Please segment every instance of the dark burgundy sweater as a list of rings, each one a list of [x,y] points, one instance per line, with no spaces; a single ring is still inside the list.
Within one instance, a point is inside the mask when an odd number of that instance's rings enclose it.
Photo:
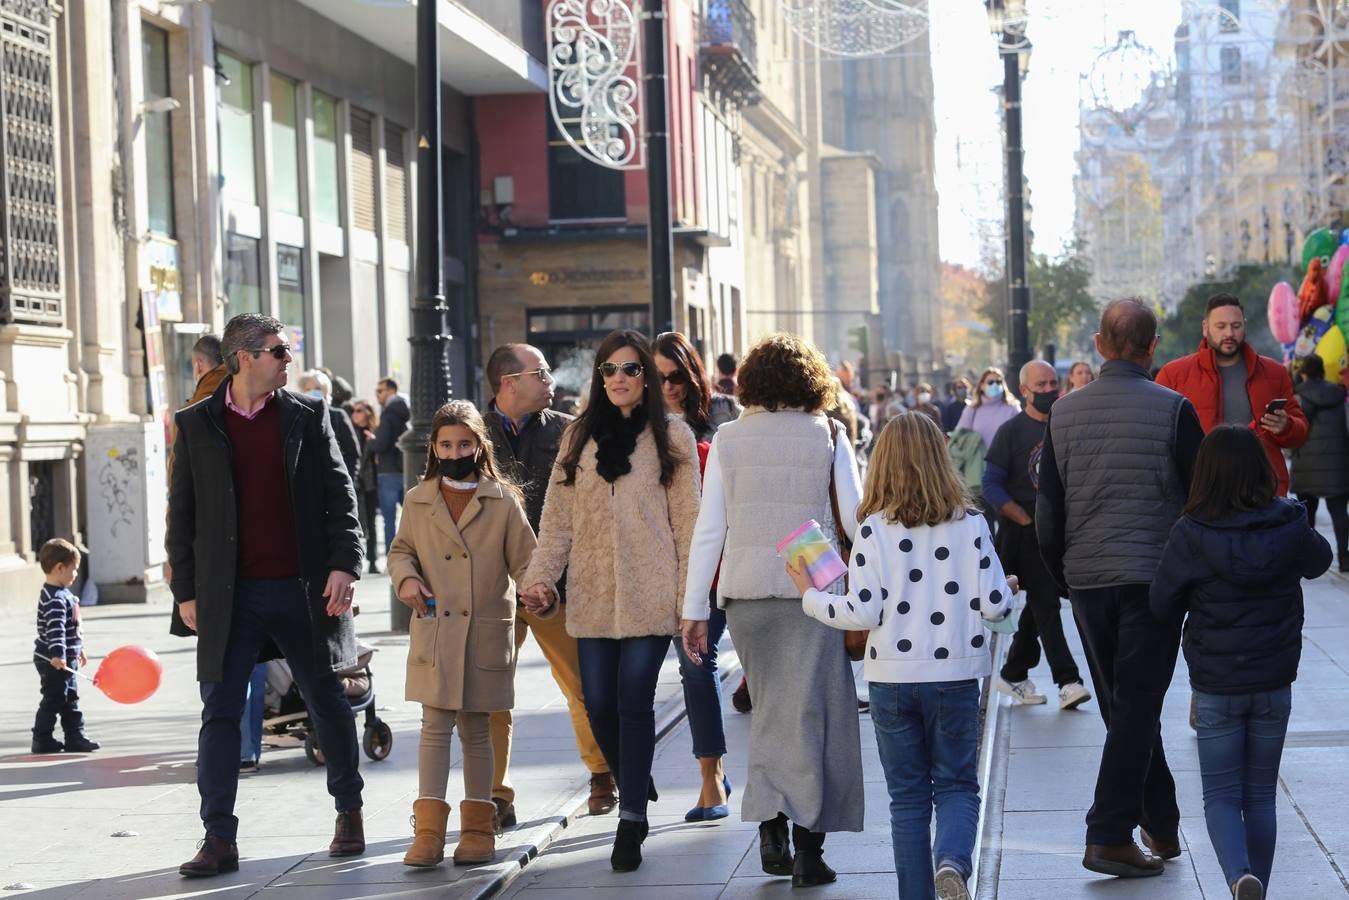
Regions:
[[[245,578],[291,578],[300,575],[297,541],[286,476],[278,404],[270,399],[253,419],[247,419],[225,406],[226,429],[231,443],[238,515],[238,576]]]

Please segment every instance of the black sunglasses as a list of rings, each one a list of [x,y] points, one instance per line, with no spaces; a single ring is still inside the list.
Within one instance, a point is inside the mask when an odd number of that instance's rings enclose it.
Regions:
[[[605,362],[596,367],[604,378],[612,378],[620,371],[629,378],[635,378],[641,376],[644,370],[642,364],[635,362],[627,362],[621,363]]]
[[[661,374],[659,377],[663,383],[679,386],[690,383],[690,377],[679,369],[667,374]]]
[[[284,342],[275,346],[267,347],[248,348],[248,352],[254,354],[255,358],[262,353],[270,353],[275,360],[282,360],[290,351],[290,346]]]

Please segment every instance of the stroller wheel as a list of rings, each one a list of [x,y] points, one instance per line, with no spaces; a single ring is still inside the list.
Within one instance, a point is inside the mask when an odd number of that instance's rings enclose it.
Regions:
[[[311,731],[305,736],[304,747],[306,756],[311,763],[316,766],[321,766],[325,764],[325,759],[315,734]]]
[[[365,753],[372,761],[381,761],[388,757],[392,747],[393,737],[391,729],[383,720],[376,719],[372,725],[364,729],[362,745]]]

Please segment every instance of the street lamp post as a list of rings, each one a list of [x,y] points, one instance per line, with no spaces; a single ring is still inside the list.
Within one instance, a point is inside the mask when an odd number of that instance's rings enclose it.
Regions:
[[[1024,191],[1024,153],[1022,140],[1021,93],[1022,67],[1030,52],[1030,44],[1024,34],[1026,17],[1024,0],[985,0],[991,32],[999,38],[999,51],[1004,67],[1003,87],[1006,165],[1007,224],[1008,229],[1006,270],[1008,289],[1008,386],[1014,397],[1019,395],[1019,371],[1032,357],[1029,340],[1028,319],[1030,304],[1030,289],[1027,281]]]
[[[648,235],[651,288],[651,320],[652,336],[674,330],[673,243],[670,194],[667,96],[667,77],[666,16],[664,0],[648,0],[643,6],[644,27],[645,81],[646,154],[649,207]]]
[[[414,484],[422,475],[434,412],[450,397],[452,387],[448,359],[451,336],[447,322],[447,307],[443,287],[443,223],[441,95],[437,0],[418,0],[416,47],[417,203],[416,266],[417,289],[411,308],[411,375],[409,387],[411,395],[411,424],[400,440],[404,463],[404,485]],[[391,595],[391,631],[406,632],[410,623],[411,611]]]

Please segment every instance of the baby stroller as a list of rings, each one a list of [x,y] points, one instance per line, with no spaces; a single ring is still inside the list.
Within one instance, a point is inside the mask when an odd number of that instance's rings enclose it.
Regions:
[[[307,758],[316,766],[325,763],[316,730],[312,725],[304,700],[284,659],[276,659],[268,662],[267,682],[263,731],[265,735],[286,736],[302,740]],[[371,761],[383,761],[391,752],[393,737],[391,728],[377,716],[372,672],[369,664],[375,648],[359,643],[356,666],[338,673],[353,714],[364,713],[362,748]]]

